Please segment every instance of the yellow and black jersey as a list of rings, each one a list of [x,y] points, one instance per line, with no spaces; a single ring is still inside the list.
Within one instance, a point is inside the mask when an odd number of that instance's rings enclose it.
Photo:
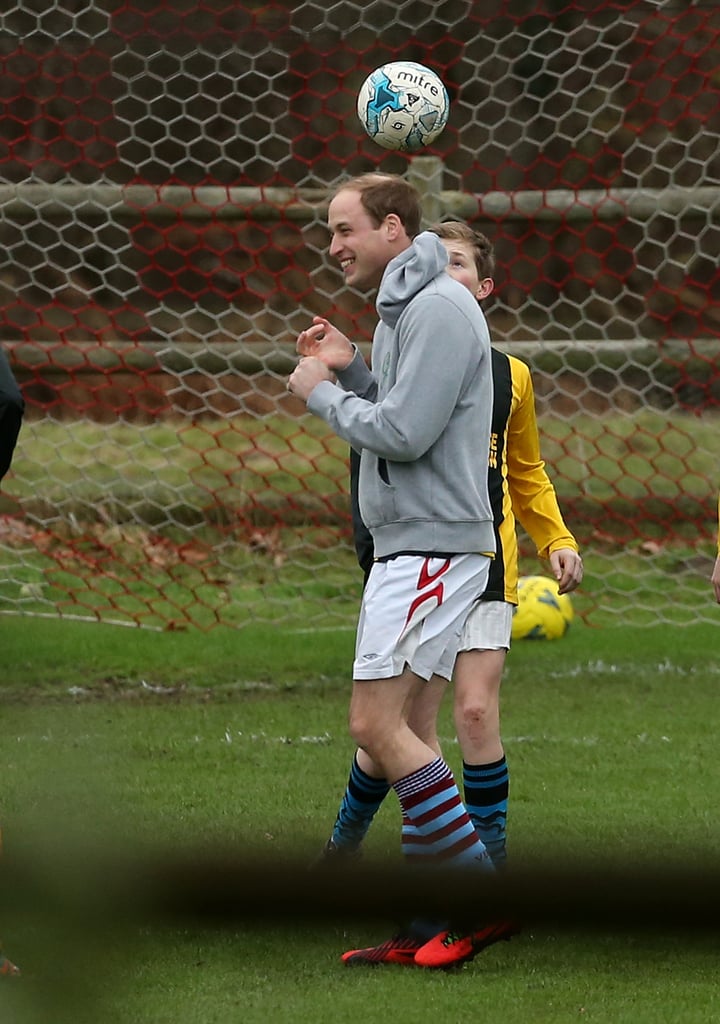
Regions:
[[[497,551],[491,566],[488,586],[482,599],[517,603],[518,555],[516,520],[522,525],[535,544],[541,557],[546,558],[557,549],[567,547],[578,550],[577,542],[566,526],[559,507],[555,490],[548,476],[541,456],[533,387],[529,367],[519,359],[492,349],[494,397],[488,480],[495,527]]]

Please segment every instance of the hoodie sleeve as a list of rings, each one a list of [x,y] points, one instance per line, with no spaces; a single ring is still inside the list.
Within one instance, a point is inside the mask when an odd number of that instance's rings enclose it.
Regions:
[[[352,392],[359,397],[374,401],[377,395],[377,382],[356,345],[355,354],[350,364],[343,370],[337,373],[338,380],[344,389]]]
[[[412,461],[421,457],[441,435],[454,411],[464,384],[468,363],[478,360],[476,335],[464,311],[449,296],[431,291],[411,302],[397,324],[398,362],[394,381],[380,402],[370,402],[329,382],[320,383],[309,396],[308,405],[309,410],[326,420],[336,432],[358,450],[367,448],[379,457],[394,461]]]

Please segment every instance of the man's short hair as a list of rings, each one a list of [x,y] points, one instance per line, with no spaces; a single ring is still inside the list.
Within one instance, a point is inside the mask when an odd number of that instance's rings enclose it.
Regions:
[[[335,190],[333,198],[341,191],[352,190],[360,193],[361,203],[375,226],[379,227],[389,214],[395,214],[401,222],[409,238],[414,238],[420,231],[422,212],[420,195],[416,188],[399,175],[384,174],[379,172],[370,172],[342,182]]]

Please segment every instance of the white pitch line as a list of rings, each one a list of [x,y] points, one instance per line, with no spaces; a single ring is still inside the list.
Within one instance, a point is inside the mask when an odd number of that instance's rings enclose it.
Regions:
[[[325,627],[320,627],[292,629],[283,631],[290,635],[314,634],[319,633],[341,633],[350,632],[354,633],[356,630],[356,626],[338,626],[336,627],[329,626]]]

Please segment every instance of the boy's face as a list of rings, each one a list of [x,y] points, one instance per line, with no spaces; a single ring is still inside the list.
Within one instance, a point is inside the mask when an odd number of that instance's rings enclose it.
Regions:
[[[489,295],[493,288],[493,280],[489,278],[480,279],[471,243],[461,240],[440,238],[440,239],[448,254],[449,263],[446,271],[456,280],[467,288],[480,301]]]
[[[330,255],[339,262],[347,284],[362,290],[368,290],[378,287],[387,264],[400,250],[409,244],[398,218],[391,214],[377,227],[364,207],[359,192],[352,189],[343,189],[338,192],[330,203],[328,211],[328,223],[331,234]],[[402,237],[406,239],[398,249]]]

